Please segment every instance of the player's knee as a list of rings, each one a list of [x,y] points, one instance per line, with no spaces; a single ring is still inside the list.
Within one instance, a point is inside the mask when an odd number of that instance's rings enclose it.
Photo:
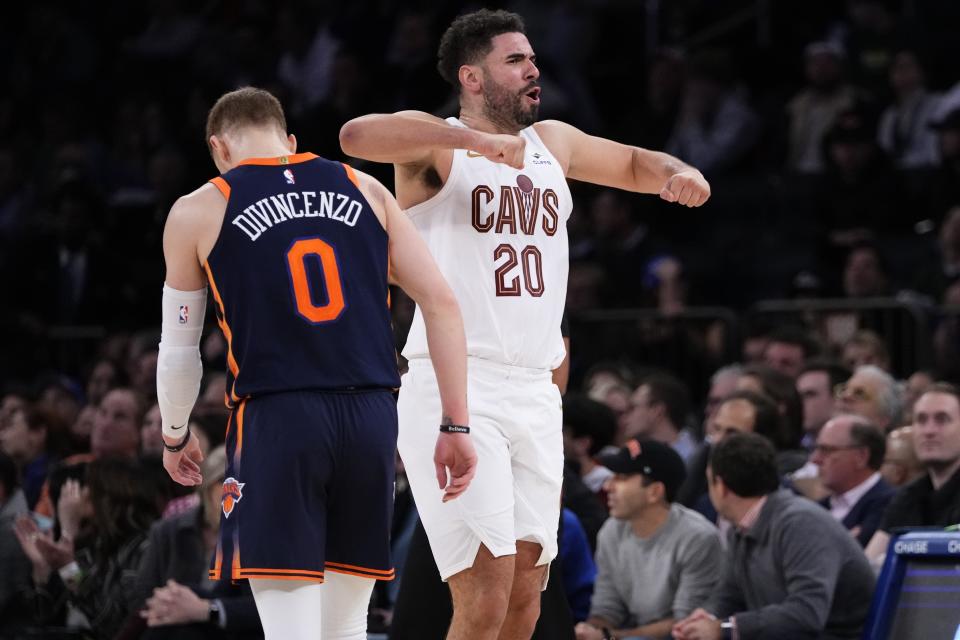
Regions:
[[[509,602],[509,615],[520,624],[528,625],[532,629],[540,615],[541,594],[539,589],[514,589]]]
[[[471,602],[454,603],[454,620],[458,619],[467,628],[478,630],[478,637],[483,637],[482,631],[498,631],[507,615],[509,604],[509,596],[506,589],[492,588]]]

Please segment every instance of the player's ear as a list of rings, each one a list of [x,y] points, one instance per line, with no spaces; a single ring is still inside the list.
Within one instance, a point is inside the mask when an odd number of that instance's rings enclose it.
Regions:
[[[295,154],[297,147],[297,141],[296,136],[292,134],[288,134],[287,139],[288,146],[291,154]]]
[[[458,72],[458,76],[461,86],[469,93],[476,93],[480,91],[482,87],[482,71],[479,66],[471,65],[462,65]]]
[[[215,157],[227,163],[230,161],[230,152],[228,146],[222,138],[215,134],[210,136],[209,141],[210,148],[211,148]]]

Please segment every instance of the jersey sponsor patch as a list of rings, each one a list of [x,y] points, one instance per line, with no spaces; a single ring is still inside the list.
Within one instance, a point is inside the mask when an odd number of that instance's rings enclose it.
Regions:
[[[222,497],[222,510],[225,517],[229,518],[234,509],[236,503],[242,499],[243,495],[242,490],[246,483],[241,483],[232,477],[224,479]]]

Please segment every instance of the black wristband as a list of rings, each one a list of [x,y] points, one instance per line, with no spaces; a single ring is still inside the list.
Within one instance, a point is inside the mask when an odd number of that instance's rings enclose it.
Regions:
[[[470,426],[451,424],[442,424],[439,428],[440,432],[445,433],[457,433],[470,434]]]
[[[603,640],[616,640],[615,637],[609,628],[603,626],[601,629],[603,636]]]
[[[175,453],[180,451],[186,447],[190,439],[191,433],[189,423],[186,426],[186,433],[183,439],[179,444],[175,445],[168,445],[164,439],[163,442],[164,448],[171,453]]]

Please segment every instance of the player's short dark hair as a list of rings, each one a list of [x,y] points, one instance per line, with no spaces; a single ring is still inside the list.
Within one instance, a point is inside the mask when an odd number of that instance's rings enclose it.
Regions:
[[[218,99],[208,113],[206,128],[206,139],[209,145],[210,137],[240,126],[261,126],[274,124],[286,135],[287,126],[282,106],[277,98],[266,90],[247,86],[225,94]]]
[[[778,474],[775,450],[769,440],[755,433],[739,433],[729,435],[711,447],[709,466],[714,478],[720,478],[733,493],[741,497],[760,497],[776,491],[780,485]]]
[[[492,48],[492,38],[505,33],[526,33],[523,20],[518,14],[502,10],[482,9],[471,13],[464,14],[455,19],[442,36],[438,51],[438,70],[443,79],[455,87],[459,89],[459,68],[465,64],[474,64],[489,53]]]
[[[588,452],[591,457],[599,454],[601,450],[612,443],[616,434],[617,423],[615,414],[610,408],[581,394],[569,394],[563,400],[563,427],[569,429],[572,437],[582,437],[587,436],[591,438],[591,444]]]

